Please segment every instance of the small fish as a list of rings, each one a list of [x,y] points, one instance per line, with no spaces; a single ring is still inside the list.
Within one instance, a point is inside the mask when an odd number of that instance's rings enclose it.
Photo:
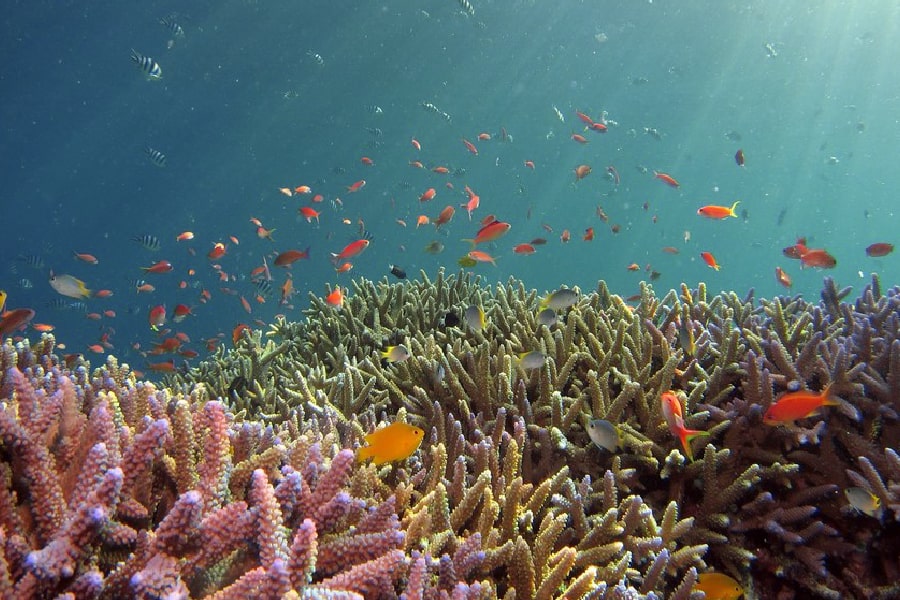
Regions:
[[[167,313],[165,305],[159,305],[150,309],[148,316],[148,321],[150,328],[156,331],[166,323]]]
[[[680,188],[680,183],[667,173],[662,172],[654,171],[654,177],[660,180],[669,186],[675,188]]]
[[[706,572],[699,575],[698,582],[693,585],[692,592],[702,591],[705,595],[706,600],[738,600],[744,591],[738,582],[731,577],[722,573],[714,572]]]
[[[594,419],[589,421],[587,428],[588,435],[594,444],[611,452],[615,452],[621,445],[619,428],[606,420],[600,419]]]
[[[489,262],[495,266],[496,266],[496,259],[489,254],[485,252],[477,250],[473,250],[468,252],[466,256],[471,259],[477,262]]]
[[[552,327],[557,321],[557,315],[555,310],[551,308],[543,308],[537,315],[537,319],[538,323],[547,327]]]
[[[775,271],[776,279],[784,288],[790,289],[792,285],[792,280],[790,276],[780,267],[776,267]]]
[[[703,206],[697,210],[697,214],[712,219],[723,219],[729,217],[737,217],[735,210],[740,201],[735,201],[731,207],[713,205]]]
[[[80,253],[76,251],[73,251],[73,254],[76,259],[80,260],[89,264],[95,265],[99,263],[98,259],[94,256],[90,254],[86,253]]]
[[[738,149],[735,154],[734,157],[736,163],[739,167],[743,167],[745,163],[745,159],[744,154],[742,149]]]
[[[325,302],[331,306],[338,308],[342,307],[344,299],[344,295],[343,290],[339,285],[330,293],[325,297]]]
[[[444,244],[436,240],[431,242],[424,247],[424,252],[431,254],[437,254],[441,253],[444,249]]]
[[[319,224],[319,217],[321,213],[310,207],[303,206],[303,207],[298,208],[298,212],[305,218],[308,223],[311,223],[312,219],[316,220],[317,224]]]
[[[179,323],[189,316],[193,314],[190,307],[184,304],[179,304],[174,307],[172,322]]]
[[[52,288],[60,294],[64,296],[77,299],[82,298],[89,298],[92,292],[87,288],[84,282],[70,275],[55,275],[51,272],[49,283]]]
[[[485,314],[482,308],[475,304],[473,304],[468,306],[464,313],[464,320],[468,328],[474,331],[484,331],[486,324],[486,319]]]
[[[148,234],[144,234],[142,235],[133,237],[132,240],[138,243],[143,247],[148,250],[153,251],[158,251],[161,247],[160,239],[155,236]]]
[[[786,393],[779,397],[774,404],[770,405],[763,417],[763,422],[768,425],[776,425],[787,423],[813,415],[821,406],[835,406],[840,403],[830,398],[830,383],[822,391],[817,393],[807,390]]]
[[[226,254],[226,248],[225,244],[221,242],[217,242],[212,249],[208,252],[207,256],[209,260],[214,261],[219,259]]]
[[[375,465],[379,465],[389,462],[404,460],[413,454],[419,447],[424,437],[423,430],[405,423],[396,422],[363,437],[367,445],[358,450],[357,459],[361,461],[372,458]]]
[[[397,278],[402,280],[407,278],[406,271],[401,268],[397,266],[392,264],[393,265],[389,265],[390,269],[390,273]]]
[[[510,230],[511,226],[509,223],[495,220],[482,227],[476,234],[475,239],[466,239],[462,240],[476,245],[482,243],[494,241],[506,234]]]
[[[308,259],[310,248],[308,247],[303,251],[293,249],[283,252],[277,255],[274,261],[274,265],[289,268],[295,261],[302,259]]]
[[[513,247],[513,252],[517,254],[528,255],[534,254],[536,251],[535,247],[531,244],[527,243],[521,243]]]
[[[192,240],[194,237],[194,233],[190,231],[185,231],[181,233],[176,237],[176,241],[185,241]]]
[[[717,271],[721,268],[717,262],[713,254],[707,251],[705,251],[700,253],[700,256],[709,267]]]
[[[874,257],[882,257],[887,255],[891,253],[894,248],[893,244],[887,243],[873,243],[866,248],[866,252],[867,256]]]
[[[345,246],[341,252],[337,254],[332,253],[331,255],[333,264],[356,257],[362,253],[369,246],[370,242],[368,238],[363,238],[350,243]]]
[[[427,189],[419,198],[419,202],[425,202],[430,201],[436,197],[436,191],[433,187]]]
[[[475,10],[472,4],[467,0],[458,0],[461,10],[470,16],[475,16]]]
[[[578,291],[567,288],[562,288],[545,297],[540,304],[540,309],[550,308],[555,311],[563,310],[575,304],[578,299]]]
[[[543,367],[548,357],[547,355],[540,351],[535,350],[535,351],[520,353],[517,357],[516,363],[524,369],[529,370]]]
[[[579,165],[574,169],[576,181],[584,178],[591,173],[592,169],[589,165]]]
[[[844,490],[845,496],[852,507],[856,510],[881,521],[883,514],[883,509],[880,498],[876,496],[870,491],[861,487],[851,487]]]
[[[470,268],[476,265],[478,261],[477,261],[469,256],[462,256],[457,260],[458,265],[464,268]]]
[[[248,387],[248,381],[244,376],[238,375],[230,383],[227,393],[227,397],[232,400],[235,401],[240,399]]]
[[[182,38],[186,35],[183,29],[176,21],[174,15],[170,15],[159,19],[159,23],[165,27],[174,38]]]
[[[162,76],[162,70],[158,63],[149,56],[145,56],[132,49],[131,54],[131,59],[143,73],[147,76],[148,80],[159,80]]]
[[[171,262],[167,260],[160,260],[148,267],[141,267],[141,271],[142,270],[148,273],[152,273],[156,274],[165,273],[171,272],[174,268]]]
[[[45,266],[44,261],[41,256],[37,255],[18,255],[16,260],[23,262],[27,266],[39,270],[43,270]]]
[[[385,350],[381,352],[381,357],[391,363],[402,362],[410,358],[409,350],[403,345],[389,346]]]
[[[462,141],[466,147],[469,152],[474,155],[478,155],[478,151],[475,145],[463,137]]]
[[[694,461],[693,452],[690,442],[695,438],[701,436],[708,436],[710,432],[689,429],[684,426],[683,410],[681,402],[674,391],[670,390],[665,392],[661,395],[661,410],[671,433],[680,440],[686,455],[690,461]]]
[[[355,182],[346,188],[348,193],[352,193],[357,192],[366,185],[366,181],[363,179]]]
[[[151,163],[158,167],[162,168],[166,166],[167,160],[167,156],[160,151],[152,148],[148,146],[149,147],[145,147],[144,151],[147,155]]]
[[[455,207],[449,205],[442,209],[438,216],[433,222],[437,230],[443,225],[449,223],[452,219],[455,213]]]

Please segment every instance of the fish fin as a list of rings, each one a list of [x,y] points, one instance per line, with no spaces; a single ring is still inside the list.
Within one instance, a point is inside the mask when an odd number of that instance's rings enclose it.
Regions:
[[[365,446],[359,448],[357,452],[357,460],[360,462],[365,461],[366,459],[375,457],[376,453],[373,446]]]
[[[691,445],[694,438],[708,436],[711,434],[707,431],[694,430],[688,429],[684,429],[680,434],[682,444],[688,459],[692,462],[694,461],[693,452]]]
[[[839,399],[840,398],[836,399],[831,396],[831,391],[832,383],[828,383],[822,392],[823,400],[823,406],[836,406],[840,405]]]

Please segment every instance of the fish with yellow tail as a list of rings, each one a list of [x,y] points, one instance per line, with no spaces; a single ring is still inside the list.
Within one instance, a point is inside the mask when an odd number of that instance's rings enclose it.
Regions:
[[[404,460],[413,454],[419,447],[424,437],[424,431],[417,427],[401,422],[395,422],[390,425],[365,436],[366,446],[359,448],[357,455],[358,460],[362,461],[372,458],[375,465],[379,465],[389,462]]]
[[[814,392],[807,390],[786,393],[779,397],[774,404],[770,405],[763,417],[763,422],[768,425],[776,425],[790,423],[796,420],[811,416],[817,412],[822,406],[834,406],[840,404],[830,397],[830,391],[831,383],[820,392]]]
[[[690,461],[694,461],[692,448],[690,444],[693,439],[700,436],[708,436],[710,432],[685,428],[682,404],[674,390],[665,391],[661,396],[661,409],[667,424],[671,433],[680,440],[686,455]]]
[[[50,286],[61,295],[72,298],[78,299],[91,297],[91,290],[87,289],[85,283],[71,275],[66,274],[60,275],[55,275],[51,270],[49,281]]]
[[[698,582],[693,586],[692,591],[704,591],[706,600],[736,600],[742,596],[744,591],[740,584],[733,578],[722,573],[714,572],[707,572],[699,575]]]

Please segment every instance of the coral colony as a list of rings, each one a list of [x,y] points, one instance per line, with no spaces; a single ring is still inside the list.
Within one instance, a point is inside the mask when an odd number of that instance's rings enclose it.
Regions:
[[[784,297],[765,300],[684,287],[658,298],[647,284],[633,307],[600,284],[593,292],[580,292],[549,321],[536,318],[542,299],[515,281],[490,287],[469,274],[437,277],[396,283],[357,280],[340,310],[313,295],[304,322],[278,321],[267,331],[243,332],[235,347],[158,386],[141,381],[111,356],[102,367],[62,366],[49,333],[36,343],[5,341],[0,356],[0,586],[4,598],[403,598],[408,599],[699,598],[699,576],[713,571],[734,578],[747,598],[896,598],[900,593],[900,422],[900,288],[882,291],[876,277],[854,303],[828,279],[819,303]],[[357,456],[367,436],[392,423],[406,423],[417,438],[380,465]],[[789,422],[763,422],[769,407],[792,392],[819,399],[828,385],[827,402]],[[586,427],[593,419],[607,420],[611,451],[592,442]],[[484,309],[484,327],[472,327],[461,318],[472,305]],[[410,356],[401,361],[380,360],[385,348],[402,344]],[[683,442],[671,433],[679,427],[708,433]],[[662,395],[670,390],[678,400],[663,411]]]

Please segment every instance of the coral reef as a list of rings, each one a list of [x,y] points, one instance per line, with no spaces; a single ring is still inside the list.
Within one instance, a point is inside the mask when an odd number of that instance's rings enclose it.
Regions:
[[[393,283],[358,280],[340,311],[314,296],[302,322],[277,321],[268,331],[246,332],[231,352],[223,351],[160,388],[140,381],[113,359],[91,373],[87,365],[64,368],[53,353],[54,337],[2,346],[0,384],[0,588],[15,597],[116,597],[561,598],[689,598],[698,573],[715,568],[741,581],[748,597],[896,598],[900,571],[900,460],[895,452],[900,438],[900,292],[872,281],[853,304],[845,302],[850,292],[826,280],[821,302],[708,293],[703,284],[657,297],[647,284],[633,307],[599,283],[547,326],[537,318],[539,297],[514,280],[490,288],[468,273],[447,277]],[[420,450],[405,461],[377,466],[353,459],[364,435],[392,420],[408,421],[428,432]],[[787,426],[764,425],[761,415],[787,389],[822,389],[829,384],[837,404]],[[693,443],[696,460],[690,462],[663,419],[659,397],[671,388],[684,397],[685,425],[710,432]],[[590,418],[605,418],[619,427],[622,447],[613,454],[592,444],[585,425]],[[885,508],[881,521],[851,508],[840,491],[854,486],[870,491]],[[396,364],[379,361],[383,347],[403,343],[412,357]],[[462,316],[469,305],[484,307],[486,329],[468,328]],[[536,369],[517,360],[518,355],[536,350],[545,358]]]

